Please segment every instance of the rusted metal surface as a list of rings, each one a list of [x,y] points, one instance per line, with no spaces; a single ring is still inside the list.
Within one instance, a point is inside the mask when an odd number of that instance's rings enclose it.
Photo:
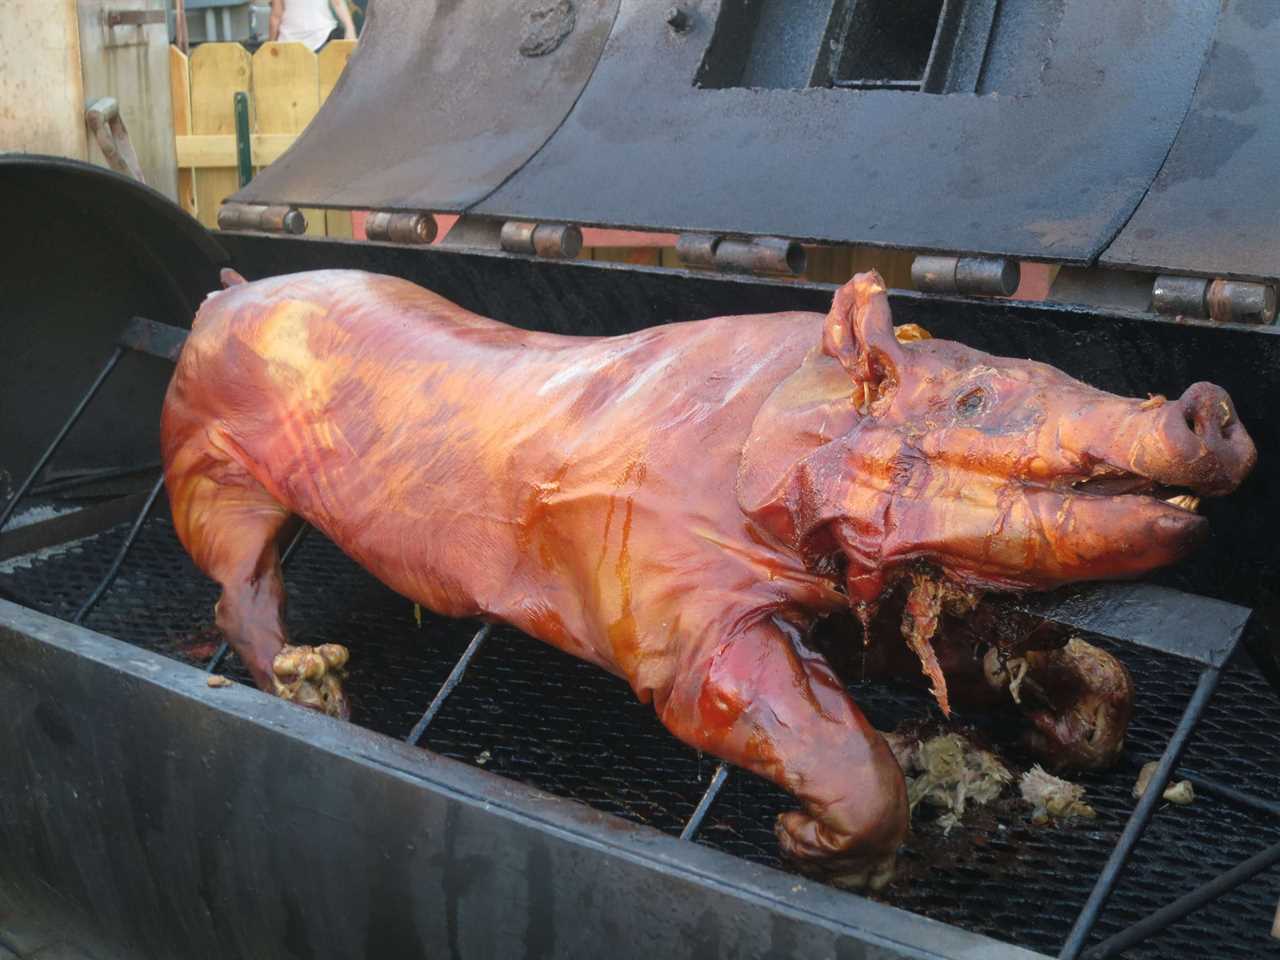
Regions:
[[[1265,284],[1218,279],[1209,283],[1205,299],[1210,319],[1221,322],[1270,323],[1275,320],[1277,303],[1275,287]]]
[[[377,211],[369,215],[365,222],[365,230],[368,240],[413,244],[431,244],[437,236],[437,223],[430,213],[416,212],[405,212]]]
[[[118,341],[120,346],[155,357],[173,362],[177,360],[187,336],[187,330],[141,317],[133,317],[128,322]]]
[[[1156,312],[1168,315],[1207,318],[1220,322],[1268,324],[1276,320],[1277,300],[1274,286],[1267,284],[1219,279],[1211,280],[1199,277],[1161,275],[1156,277],[1152,287],[1152,307]]]
[[[149,24],[160,24],[165,22],[165,12],[161,10],[135,9],[111,9],[103,11],[103,19],[108,27],[115,27],[128,26],[137,27]]]
[[[915,258],[912,264],[912,279],[917,290],[933,293],[957,293],[988,296],[1012,296],[1018,289],[1021,278],[1020,266],[1017,261],[1000,257],[964,257],[927,255]]]
[[[709,269],[714,266],[716,250],[720,241],[718,236],[702,234],[686,233],[679,236],[676,243],[676,252],[683,263],[690,267]]]
[[[558,224],[541,224],[519,221],[508,221],[502,225],[499,236],[501,249],[515,253],[527,253],[549,258],[571,259],[577,256],[582,246],[582,232],[577,226]]]
[[[1105,265],[1238,279],[1274,279],[1280,276],[1280,192],[1276,187],[1276,159],[1280,154],[1280,72],[1274,68],[1275,52],[1280,45],[1280,5],[1268,0],[1238,0],[1224,4],[1212,46],[1189,111],[1158,177],[1128,223],[1100,259]]]
[[[223,230],[248,230],[299,235],[306,231],[306,217],[298,208],[287,205],[246,204],[226,202],[218,209],[218,227]]]
[[[716,246],[714,264],[717,269],[728,272],[789,275],[796,276],[804,272],[806,264],[806,255],[800,244],[792,240],[776,237],[760,237],[752,239],[723,238]]]
[[[381,0],[371,5],[360,43],[332,94],[292,148],[233,197],[236,201],[361,209],[461,211],[489,194],[538,150],[566,116],[591,75],[614,20],[619,0],[575,0],[571,5],[573,25],[556,46],[536,56],[523,52],[535,12],[554,11],[537,22],[562,29],[567,21],[555,0],[515,3],[474,0],[425,4],[417,0]]]
[[[713,269],[730,273],[797,276],[803,273],[807,264],[807,256],[802,246],[794,240],[777,237],[737,238],[705,234],[688,233],[679,235],[676,244],[677,255],[686,266],[701,269]]]

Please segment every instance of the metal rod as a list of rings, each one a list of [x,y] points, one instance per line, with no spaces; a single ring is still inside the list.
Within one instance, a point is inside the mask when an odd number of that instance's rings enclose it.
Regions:
[[[281,555],[280,563],[282,570],[286,565],[302,542],[313,528],[308,524],[304,523],[295,534]],[[205,667],[205,672],[214,673],[221,664],[229,650],[229,642],[223,640]]]
[[[1269,801],[1240,791],[1186,770],[1178,772],[1180,777],[1189,781],[1196,792],[1211,795],[1243,807],[1276,816],[1280,816],[1280,803]]]
[[[39,495],[54,493],[84,485],[120,479],[145,473],[158,469],[161,465],[159,461],[124,467],[113,467],[88,470],[73,475],[47,481],[33,486],[29,492]]]
[[[115,580],[123,563],[137,538],[160,493],[164,487],[164,478],[163,473],[156,481],[149,493],[126,538],[106,574],[89,597],[75,614],[71,622],[77,625],[81,624]]]
[[[405,742],[411,745],[417,745],[428,726],[461,680],[468,666],[492,630],[492,624],[485,624],[477,632],[421,718],[406,737]]]
[[[1167,745],[1145,793],[1138,801],[1121,835],[1075,923],[1059,955],[1059,960],[1077,960],[1089,935],[1112,892],[1136,844],[1145,830],[1194,728],[1217,686],[1221,671],[1215,667],[1208,667],[1201,673],[1198,683],[1176,728]]]
[[[1280,843],[1277,843],[1130,926],[1113,935],[1092,948],[1086,955],[1087,960],[1100,960],[1114,955],[1161,931],[1192,912],[1280,862]]]
[[[223,640],[205,667],[205,673],[214,673],[221,664],[229,650],[229,643],[225,640]]]
[[[280,564],[282,569],[286,567],[295,552],[313,528],[308,524],[304,523],[299,529],[286,547],[281,556]]]
[[[686,823],[680,835],[681,840],[693,840],[711,806],[727,779],[730,769],[727,763],[721,761],[717,767],[710,782],[697,806]]]
[[[99,373],[50,444],[0,513],[0,531],[6,525],[18,503],[26,494],[79,419],[88,405],[124,354],[125,349],[117,345]]]
[[[242,91],[233,93],[233,111],[236,146],[236,163],[239,188],[245,187],[252,178],[252,165],[248,94]]]

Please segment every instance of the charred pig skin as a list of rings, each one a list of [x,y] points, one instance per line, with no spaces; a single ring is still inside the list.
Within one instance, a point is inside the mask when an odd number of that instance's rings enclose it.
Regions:
[[[478,316],[404,280],[351,271],[320,271],[245,283],[235,276],[200,309],[166,397],[162,420],[162,454],[176,530],[198,566],[222,586],[216,620],[262,688],[340,716],[346,711],[339,680],[347,650],[287,645],[277,542],[297,517],[310,522],[389,587],[442,615],[498,620],[623,677],[679,739],[773,780],[799,798],[801,810],[781,815],[776,828],[784,853],[857,884],[885,883],[908,825],[904,780],[892,754],[806,637],[818,617],[852,606],[866,625],[894,584],[909,584],[902,631],[946,709],[946,681],[929,639],[941,616],[970,611],[982,591],[1039,589],[1074,580],[1132,576],[1181,558],[1205,534],[1205,520],[1168,498],[1229,493],[1253,467],[1254,447],[1222,389],[1198,383],[1177,400],[1120,398],[1088,386],[1045,364],[997,357],[892,325],[884,284],[876,273],[861,274],[837,291],[830,314],[784,313],[666,325],[615,338],[578,338],[522,330]]]

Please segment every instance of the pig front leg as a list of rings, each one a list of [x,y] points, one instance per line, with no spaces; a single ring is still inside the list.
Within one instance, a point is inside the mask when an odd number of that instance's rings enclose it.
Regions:
[[[880,888],[892,879],[897,850],[908,830],[908,807],[904,777],[887,744],[865,719],[825,661],[802,645],[799,635],[789,624],[767,618],[701,650],[699,656],[679,675],[658,711],[664,725],[681,740],[773,781],[799,798],[802,810],[779,815],[775,828],[783,853],[800,867],[826,875],[842,886]]]
[[[197,565],[223,588],[215,609],[215,623],[251,674],[258,688],[338,718],[347,718],[350,710],[340,682],[349,654],[342,645],[327,644],[316,647],[289,644],[284,624],[285,590],[281,573],[279,544],[283,531],[297,528],[288,511],[237,466],[199,461],[191,473],[170,472],[169,485],[175,529]]]

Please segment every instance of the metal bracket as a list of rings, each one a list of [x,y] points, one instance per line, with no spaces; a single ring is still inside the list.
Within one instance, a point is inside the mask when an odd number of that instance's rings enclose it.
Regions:
[[[803,273],[807,264],[807,257],[803,247],[796,241],[778,237],[737,238],[714,235],[686,233],[677,238],[676,251],[683,263],[689,267],[744,274],[797,276]]]
[[[86,123],[110,166],[115,171],[126,175],[141,183],[146,182],[115,98],[105,97],[93,102],[86,111]]]
[[[1252,282],[1180,276],[1158,275],[1152,285],[1152,309],[1159,314],[1205,318],[1221,322],[1269,324],[1275,321],[1277,310],[1276,290],[1272,285]]]
[[[1017,290],[1021,279],[1019,262],[1008,258],[922,255],[914,259],[911,270],[912,280],[917,290],[930,293],[1009,297]]]
[[[306,216],[298,208],[285,205],[268,206],[255,204],[223,203],[218,212],[217,219],[219,230],[246,230],[297,235],[304,233],[307,226]]]
[[[579,228],[572,225],[535,223],[519,221],[506,221],[501,228],[499,238],[501,249],[507,252],[533,254],[547,258],[570,259],[576,258],[582,248],[582,235]]]
[[[365,223],[365,232],[368,240],[410,244],[431,244],[435,239],[439,228],[433,214],[421,212],[407,212],[375,211],[368,216]]]
[[[165,22],[167,16],[163,10],[134,9],[124,10],[120,9],[103,10],[102,15],[106,26],[110,28],[121,27],[142,27],[149,24],[160,24]]]

